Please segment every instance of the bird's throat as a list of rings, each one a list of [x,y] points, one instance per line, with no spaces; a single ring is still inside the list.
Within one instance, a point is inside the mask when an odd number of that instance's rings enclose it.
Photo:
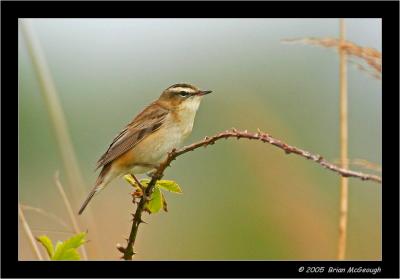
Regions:
[[[175,111],[175,119],[177,124],[180,128],[182,132],[182,135],[185,139],[191,132],[193,127],[195,116],[200,104],[201,100],[202,97],[198,96],[200,97],[193,97],[193,98],[186,101]]]

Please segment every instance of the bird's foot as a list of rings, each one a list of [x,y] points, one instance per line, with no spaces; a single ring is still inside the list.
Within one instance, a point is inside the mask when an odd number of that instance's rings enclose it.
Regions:
[[[148,172],[147,171],[146,175],[151,178],[153,178],[154,174],[155,176],[156,170],[153,170]]]

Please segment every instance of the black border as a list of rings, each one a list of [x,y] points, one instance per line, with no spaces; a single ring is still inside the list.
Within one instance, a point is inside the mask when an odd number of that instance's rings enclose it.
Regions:
[[[345,277],[371,277],[398,278],[399,274],[399,164],[398,160],[399,130],[398,114],[399,94],[399,1],[380,2],[343,2],[182,2],[47,2],[17,2],[1,1],[1,54],[2,58],[1,109],[2,138],[1,215],[2,228],[1,233],[1,277],[8,277],[186,277],[337,277],[338,274],[315,274],[300,273],[296,271],[302,266],[323,266],[346,267],[352,266],[381,267],[382,271],[374,276],[370,274],[339,274]],[[196,17],[252,18],[256,17],[271,18],[283,17],[308,18],[337,18],[341,17],[364,18],[382,18],[383,30],[383,110],[383,179],[385,187],[383,193],[382,216],[382,261],[231,261],[160,261],[156,263],[151,261],[115,262],[40,262],[18,261],[17,202],[17,186],[15,182],[17,174],[18,125],[16,111],[10,111],[17,106],[18,78],[18,18],[37,18],[40,17],[69,17],[73,18],[130,17],[144,18],[149,17]]]

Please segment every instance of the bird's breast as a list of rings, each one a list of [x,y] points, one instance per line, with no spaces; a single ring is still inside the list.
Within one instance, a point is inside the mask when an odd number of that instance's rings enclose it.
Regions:
[[[158,164],[165,160],[167,155],[171,150],[180,146],[184,138],[183,131],[185,130],[181,126],[174,123],[167,119],[163,126],[152,134],[147,137],[138,144],[131,150],[134,164]]]

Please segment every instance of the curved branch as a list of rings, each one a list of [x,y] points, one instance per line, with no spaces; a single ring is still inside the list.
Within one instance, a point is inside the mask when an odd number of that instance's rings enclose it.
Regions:
[[[134,254],[133,247],[136,237],[139,225],[143,222],[141,218],[145,203],[151,195],[153,189],[157,181],[163,177],[165,169],[179,156],[199,148],[214,144],[218,140],[222,139],[235,138],[237,139],[244,138],[251,140],[257,140],[262,142],[269,143],[283,150],[287,154],[295,154],[312,161],[327,169],[337,173],[343,177],[351,177],[358,178],[364,181],[368,180],[381,183],[381,177],[376,175],[367,174],[342,168],[325,160],[321,155],[311,153],[305,150],[289,145],[282,141],[271,136],[270,135],[259,130],[255,133],[248,132],[247,130],[241,131],[235,129],[231,129],[217,134],[211,137],[206,137],[202,140],[179,149],[174,149],[168,154],[167,158],[156,170],[152,176],[152,178],[145,190],[143,195],[138,204],[134,217],[131,231],[126,248],[118,246],[118,250],[124,254],[122,259],[131,260]]]

